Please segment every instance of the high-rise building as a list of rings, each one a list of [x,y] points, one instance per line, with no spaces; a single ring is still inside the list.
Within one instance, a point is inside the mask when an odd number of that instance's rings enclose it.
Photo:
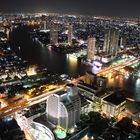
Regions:
[[[85,79],[85,83],[91,86],[95,86],[96,84],[97,75],[89,71],[87,73],[86,71]]]
[[[100,91],[105,91],[107,83],[107,78],[100,76],[98,76],[97,79],[97,84],[96,82],[97,86],[98,87],[100,88]]]
[[[68,44],[71,45],[72,45],[72,41],[73,33],[73,27],[70,23],[68,26]]]
[[[102,102],[102,112],[108,116],[111,117],[118,117],[119,114],[125,109],[126,101],[125,97],[121,94],[119,93],[113,93],[103,99]]]
[[[107,53],[109,53],[110,45],[110,30],[108,28],[105,32],[104,41],[103,51]]]
[[[11,20],[4,20],[3,22],[3,26],[5,34],[7,35],[7,39],[9,40],[9,35],[11,30],[13,29],[11,28],[12,26]]]
[[[4,32],[3,21],[2,17],[0,15],[0,31]]]
[[[47,28],[47,22],[46,21],[42,21],[41,25],[41,29],[44,30],[48,29]]]
[[[92,37],[89,37],[88,40],[87,54],[87,60],[94,60],[95,53],[96,39]]]
[[[107,78],[106,78],[99,76],[96,75],[90,72],[88,72],[87,71],[86,76],[84,81],[80,81],[77,86],[78,87],[78,91],[81,96],[85,97],[90,104],[89,106],[89,110],[91,111],[95,110],[93,111],[101,111],[102,99],[111,93],[106,92],[106,88]]]
[[[108,29],[108,31],[107,29],[105,33],[104,44],[103,51],[107,53],[107,54],[112,56],[116,56],[118,52],[118,48],[119,36],[119,31],[116,29]]]
[[[121,48],[125,48],[126,46],[126,39],[125,35],[123,35],[120,40],[120,46]]]
[[[118,52],[118,48],[119,36],[119,31],[115,29],[113,31],[112,29],[111,36],[110,47],[110,51],[111,55],[116,56]]]
[[[51,22],[50,29],[50,42],[53,44],[57,44],[58,42],[58,32],[57,25],[53,22]]]
[[[61,91],[57,93],[50,95],[47,100],[47,107],[46,111],[48,120],[51,124],[56,125],[58,125],[67,130],[68,130],[74,127],[76,123],[80,120],[80,116],[81,102],[80,98],[75,87],[71,85],[67,87],[67,91]]]
[[[97,76],[97,75],[89,71],[87,72],[86,73],[85,78],[85,82],[87,85],[94,86],[98,87],[100,90],[101,91],[105,90],[106,89],[107,79],[107,78],[101,76]]]

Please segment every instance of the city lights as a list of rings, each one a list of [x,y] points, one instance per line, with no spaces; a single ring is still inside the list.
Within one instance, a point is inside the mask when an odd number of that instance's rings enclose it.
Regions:
[[[14,140],[16,139],[39,140],[107,140],[128,139],[132,138],[135,140],[139,139],[140,134],[139,130],[140,124],[140,71],[140,24],[139,19],[129,18],[110,17],[100,16],[92,16],[68,14],[48,13],[13,13],[8,14],[0,13],[0,139]]]

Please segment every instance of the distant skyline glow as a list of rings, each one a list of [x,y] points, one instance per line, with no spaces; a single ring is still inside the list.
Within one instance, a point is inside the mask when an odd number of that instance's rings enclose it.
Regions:
[[[7,12],[5,13],[12,12],[49,12],[54,13],[73,14],[91,15],[108,16],[112,16],[131,17],[140,17],[140,7],[139,9],[140,1],[138,0],[94,0],[70,0],[60,0],[62,1],[54,0],[25,0],[21,1],[17,0],[1,0],[0,8],[0,12]]]

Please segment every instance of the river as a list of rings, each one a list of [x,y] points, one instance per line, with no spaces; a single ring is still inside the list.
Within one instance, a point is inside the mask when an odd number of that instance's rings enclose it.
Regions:
[[[10,37],[10,43],[12,48],[14,49],[18,56],[19,56],[23,59],[28,61],[30,65],[31,64],[37,64],[39,68],[40,67],[46,67],[53,72],[62,74],[64,73],[69,75],[70,76],[75,77],[80,75],[84,75],[87,70],[89,70],[89,67],[88,67],[75,59],[75,58],[70,57],[67,55],[63,54],[59,54],[51,50],[51,48],[49,48],[43,45],[37,41],[30,38],[29,32],[29,28],[25,27],[17,27],[19,28],[13,30]],[[108,87],[117,88],[119,88],[125,91],[124,94],[128,97],[132,98],[137,101],[140,101],[140,78],[128,77],[127,78],[121,75],[114,78],[108,80]],[[19,49],[20,46],[20,51]]]

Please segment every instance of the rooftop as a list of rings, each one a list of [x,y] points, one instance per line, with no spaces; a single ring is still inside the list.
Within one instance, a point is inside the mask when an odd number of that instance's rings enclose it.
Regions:
[[[108,91],[101,91],[97,93],[95,93],[95,96],[102,98],[110,94]]]
[[[78,86],[81,86],[79,85],[84,86],[91,89],[92,90],[98,90],[98,87],[96,86],[92,86],[88,84],[84,83],[78,83]]]
[[[125,101],[126,101],[125,97],[124,97],[119,93],[114,93],[110,95],[103,99],[104,100],[111,103],[115,105],[118,105]]]
[[[51,129],[52,131],[52,125],[48,122],[46,114],[42,115],[34,119],[33,121],[41,124]]]
[[[80,96],[81,102],[81,107],[86,106],[84,105],[89,105],[90,104],[86,99],[84,96]]]
[[[60,96],[66,93],[66,91],[62,90],[55,93],[55,94]]]

